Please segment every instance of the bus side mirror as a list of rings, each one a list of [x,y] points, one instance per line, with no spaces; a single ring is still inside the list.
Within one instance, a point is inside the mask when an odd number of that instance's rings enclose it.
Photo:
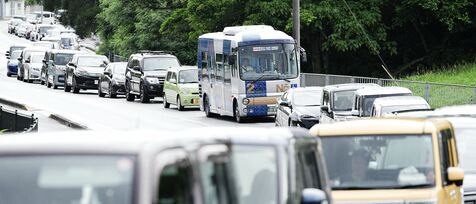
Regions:
[[[229,65],[233,65],[232,66],[236,64],[236,56],[230,56],[229,59]]]
[[[305,63],[307,62],[307,54],[304,48],[301,47],[300,49],[301,61]]]

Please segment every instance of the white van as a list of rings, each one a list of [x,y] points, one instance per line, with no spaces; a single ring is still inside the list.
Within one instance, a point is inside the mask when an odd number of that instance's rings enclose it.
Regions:
[[[42,11],[34,12],[35,16],[36,15],[37,22],[39,22],[41,24],[56,24],[56,19],[54,13],[46,11],[40,12]],[[42,17],[43,14],[43,19]]]

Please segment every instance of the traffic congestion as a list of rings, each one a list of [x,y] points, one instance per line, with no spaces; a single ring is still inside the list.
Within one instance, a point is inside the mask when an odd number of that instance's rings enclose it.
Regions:
[[[476,203],[476,151],[471,146],[476,140],[476,104],[433,108],[424,97],[416,96],[409,88],[371,83],[345,83],[322,86],[304,86],[301,82],[301,64],[309,60],[305,51],[298,46],[293,37],[268,25],[233,26],[211,33],[204,33],[197,38],[197,62],[193,65],[184,65],[175,53],[162,50],[137,50],[123,62],[118,62],[105,56],[80,50],[80,40],[73,29],[57,24],[53,12],[32,13],[33,18],[15,17],[8,22],[7,33],[26,39],[31,43],[11,45],[6,52],[6,76],[36,87],[40,86],[52,91],[58,89],[68,93],[69,97],[78,97],[80,93],[94,91],[98,100],[104,98],[119,99],[126,103],[136,102],[186,113],[201,112],[205,117],[236,121],[235,127],[189,128],[179,131],[143,131],[110,133],[98,131],[79,131],[32,134],[24,136],[8,135],[0,139],[0,203],[12,204],[31,203],[132,204],[161,203],[310,203],[358,203],[447,204]],[[277,128],[258,128],[240,127],[244,123],[252,123],[257,118],[271,118]],[[162,104],[150,103],[159,99]]]

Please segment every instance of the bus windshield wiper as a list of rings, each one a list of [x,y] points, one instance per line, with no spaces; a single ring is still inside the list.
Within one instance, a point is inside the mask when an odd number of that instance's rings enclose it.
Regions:
[[[252,80],[252,83],[256,83],[254,82],[259,81],[266,77],[273,77],[277,75],[266,74],[265,75],[261,75],[261,76],[254,80]]]

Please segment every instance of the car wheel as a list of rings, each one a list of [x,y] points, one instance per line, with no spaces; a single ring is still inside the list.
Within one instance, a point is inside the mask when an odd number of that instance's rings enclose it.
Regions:
[[[145,91],[143,86],[141,83],[140,88],[140,99],[141,103],[148,103],[150,102],[150,98],[145,94]]]
[[[170,107],[170,103],[167,102],[167,99],[165,93],[163,95],[163,100],[164,108],[169,108]]]
[[[64,85],[64,91],[66,92],[70,92],[71,91],[71,87],[69,85],[68,87],[67,78],[68,80],[67,76],[65,76]]]
[[[236,102],[235,101],[233,108],[234,106],[234,117],[236,122],[238,123],[242,123],[244,122],[244,118],[240,116],[240,113],[239,108]]]
[[[98,96],[101,97],[105,97],[105,93],[102,93],[101,87],[99,85],[98,87]]]
[[[73,87],[72,85],[73,91],[73,93],[77,93],[76,94],[80,92],[80,88],[78,87],[77,86],[76,81],[76,77],[73,76],[73,85],[72,83]]]
[[[7,77],[11,77],[12,75],[9,73],[7,73]]]
[[[109,93],[108,93],[110,98],[116,98],[117,96],[117,94],[113,93],[113,87],[111,83],[109,83]]]
[[[45,79],[46,80],[41,79],[41,77],[40,77],[41,85],[45,85],[47,83],[45,81],[47,80]],[[42,74],[39,75],[42,76],[44,75]],[[45,78],[46,78],[46,74],[45,73]]]
[[[177,108],[179,111],[183,111],[184,110],[184,106],[182,106],[180,96],[177,96],[177,101],[176,105],[177,103]]]
[[[134,101],[135,99],[135,95],[131,94],[130,91],[130,82],[129,84],[126,80],[126,88],[125,86],[126,90],[126,100],[129,101]]]

